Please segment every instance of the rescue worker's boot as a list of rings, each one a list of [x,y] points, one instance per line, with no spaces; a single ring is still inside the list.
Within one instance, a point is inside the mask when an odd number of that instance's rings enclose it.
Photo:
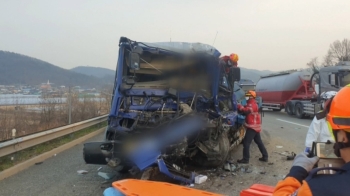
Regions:
[[[259,161],[266,162],[268,162],[268,158],[261,157],[263,158],[259,158]]]
[[[238,163],[244,164],[248,164],[249,162],[249,160],[241,159],[242,160],[237,160]]]

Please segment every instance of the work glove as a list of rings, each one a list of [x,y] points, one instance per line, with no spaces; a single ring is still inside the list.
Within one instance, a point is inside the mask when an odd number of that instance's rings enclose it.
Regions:
[[[310,147],[306,147],[304,151],[305,153],[309,154],[311,150],[311,148]]]
[[[319,158],[316,156],[311,158],[307,157],[307,153],[303,152],[299,154],[294,158],[293,166],[299,166],[303,168],[308,172],[309,172],[313,169],[314,165],[318,162]]]

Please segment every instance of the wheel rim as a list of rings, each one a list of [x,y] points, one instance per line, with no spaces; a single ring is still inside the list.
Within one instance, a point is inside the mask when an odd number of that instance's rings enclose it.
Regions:
[[[299,117],[301,114],[301,108],[299,104],[298,104],[296,108],[296,113]]]
[[[292,109],[291,111],[291,105],[292,104],[288,103],[286,109],[287,109],[287,113],[291,113]]]

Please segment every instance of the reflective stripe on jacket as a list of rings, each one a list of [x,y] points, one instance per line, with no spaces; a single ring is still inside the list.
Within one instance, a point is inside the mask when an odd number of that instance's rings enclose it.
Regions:
[[[350,195],[350,188],[349,184],[350,180],[350,162],[344,165],[341,170],[334,174],[317,174],[314,176],[309,176],[310,180],[305,178],[310,174],[303,168],[298,166],[293,166],[290,171],[286,178],[278,183],[274,191],[273,196],[346,196]]]
[[[261,130],[261,118],[259,113],[259,108],[257,103],[255,99],[253,98],[249,98],[245,107],[240,104],[238,104],[238,110],[244,113],[246,116],[244,125],[248,128],[250,128],[256,131],[256,132],[260,132]]]

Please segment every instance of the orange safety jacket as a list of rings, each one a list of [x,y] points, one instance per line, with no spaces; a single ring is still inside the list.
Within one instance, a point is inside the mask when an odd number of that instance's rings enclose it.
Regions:
[[[286,178],[278,183],[274,191],[273,196],[350,196],[350,161],[343,166],[344,167],[338,168],[333,168],[338,172],[334,174],[317,174],[318,171],[323,170],[322,168],[317,168],[313,170],[309,173],[303,168],[299,166],[293,166],[290,171]]]
[[[246,106],[244,106],[240,104],[236,105],[238,106],[238,110],[244,113],[246,116],[244,125],[248,128],[250,128],[254,130],[259,133],[260,131],[261,133],[261,117],[259,113],[259,107],[255,99],[253,98],[249,98],[247,102]]]
[[[230,57],[228,56],[222,56],[224,57],[220,57],[220,65],[224,65],[225,66],[224,68],[226,73],[229,73],[229,70],[230,66],[232,66],[237,67],[238,65],[238,63],[236,62],[232,62],[231,60],[232,65],[230,65],[228,63],[230,61]]]

